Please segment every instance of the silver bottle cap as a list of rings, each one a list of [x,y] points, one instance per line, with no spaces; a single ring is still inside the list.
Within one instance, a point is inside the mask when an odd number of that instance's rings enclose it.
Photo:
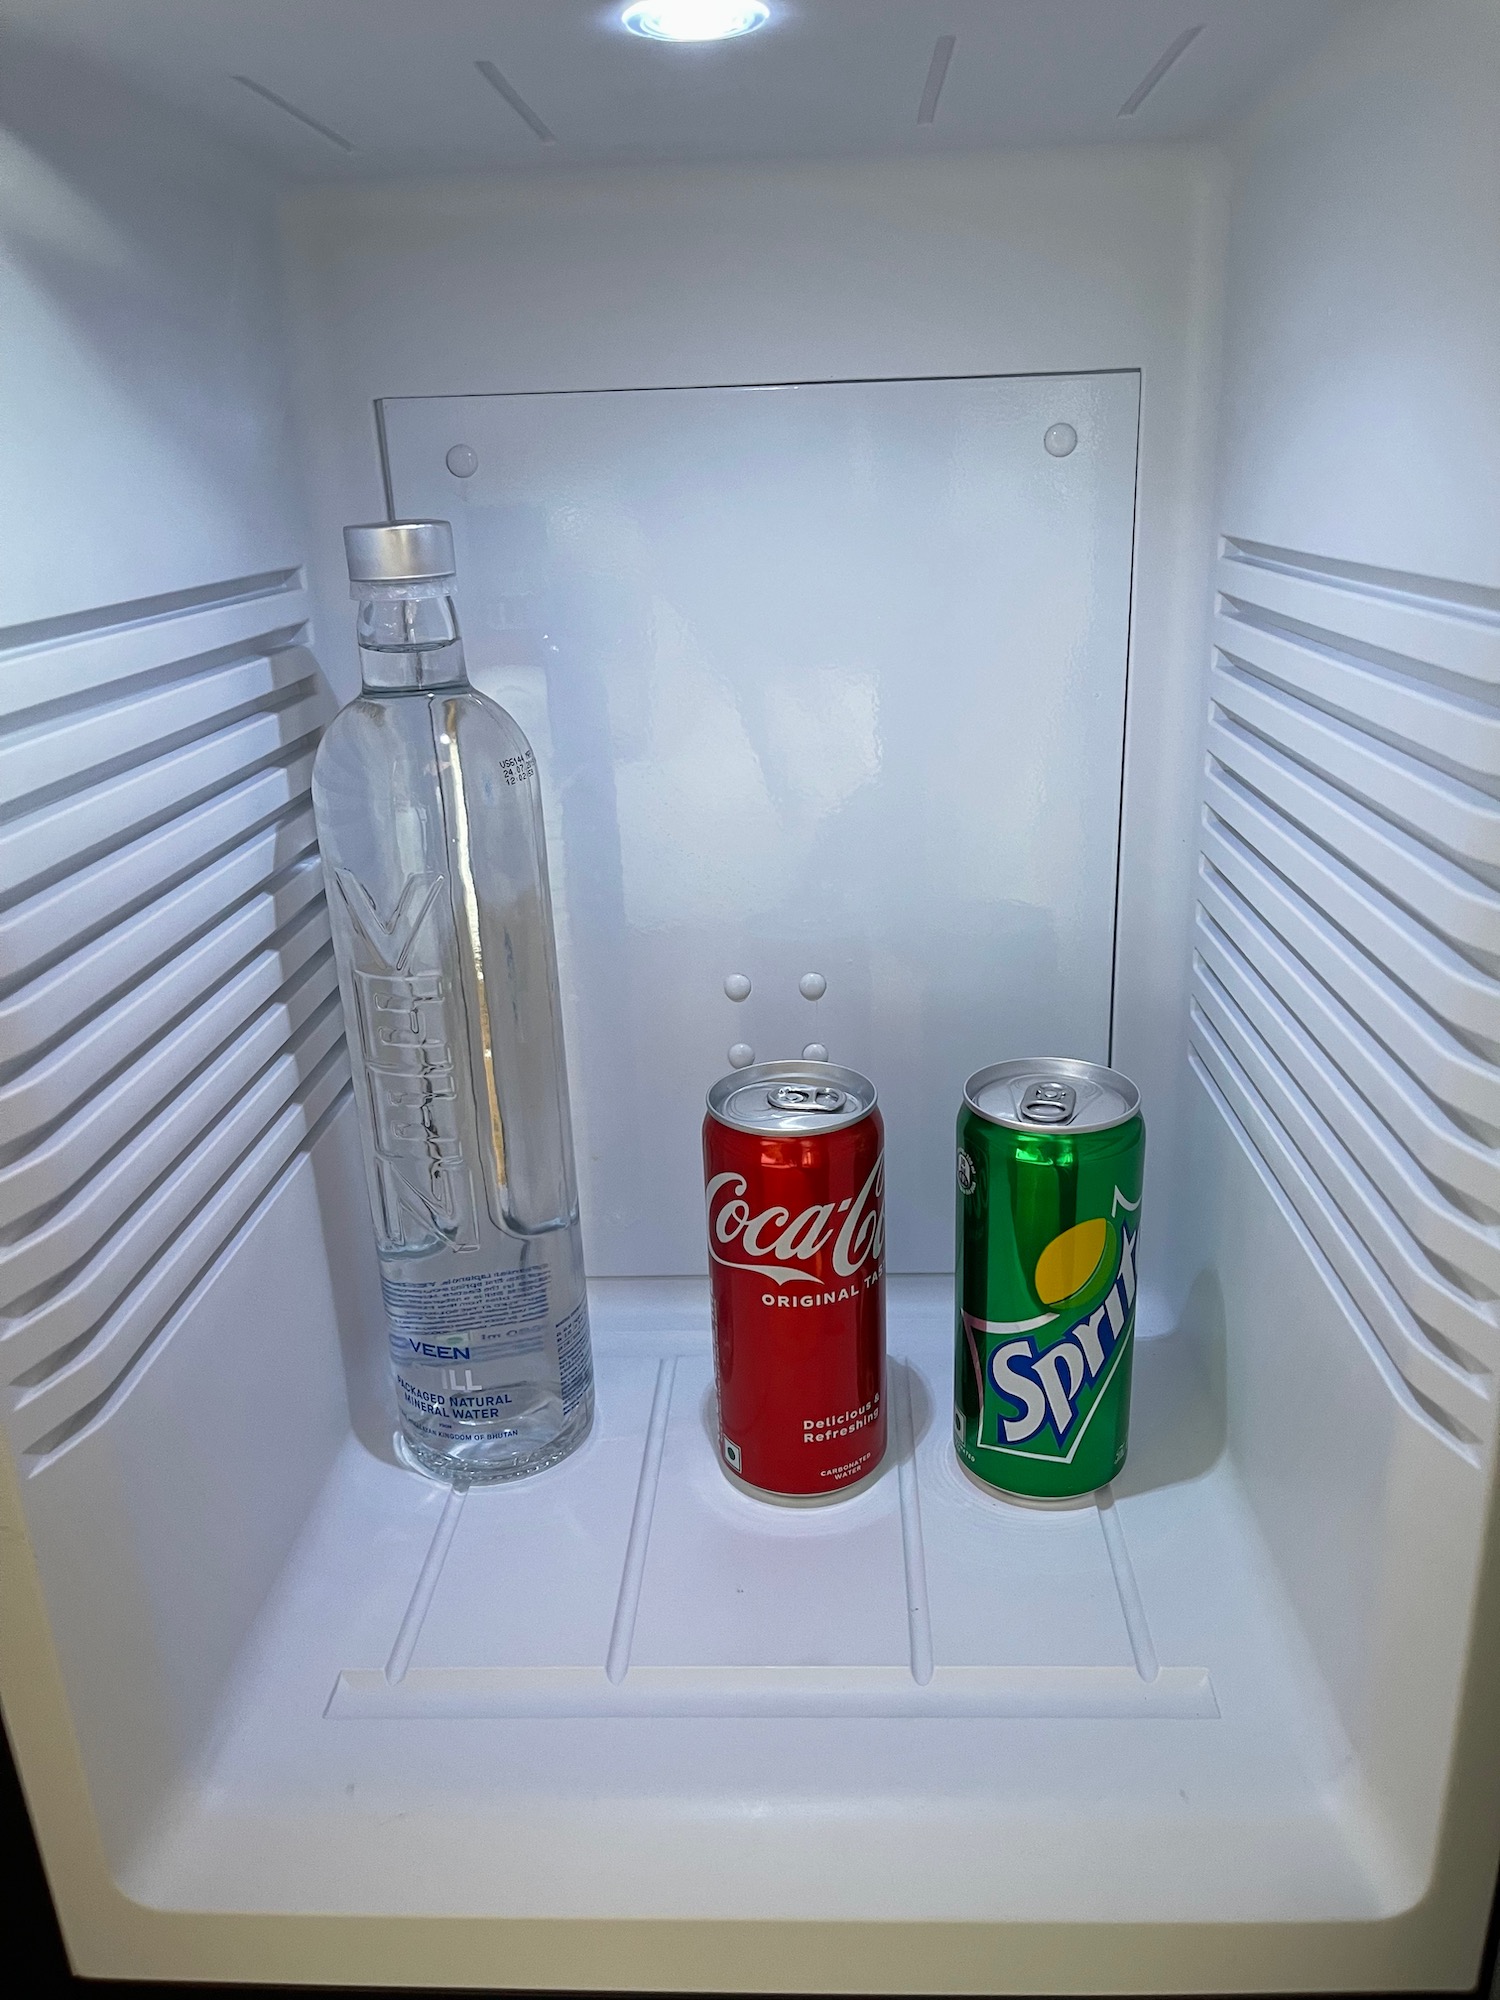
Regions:
[[[430,520],[345,526],[343,532],[350,582],[402,583],[442,579],[456,575],[451,525],[445,520]]]

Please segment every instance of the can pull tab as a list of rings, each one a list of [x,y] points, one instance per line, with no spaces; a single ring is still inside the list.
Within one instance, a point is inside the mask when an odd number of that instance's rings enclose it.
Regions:
[[[847,1097],[842,1090],[826,1085],[787,1083],[770,1090],[767,1095],[767,1102],[774,1109],[784,1111],[799,1111],[832,1114],[840,1112],[844,1107]]]
[[[1071,1085],[1058,1082],[1035,1082],[1027,1087],[1021,1100],[1020,1115],[1026,1122],[1038,1125],[1057,1126],[1070,1123],[1076,1110],[1076,1092]]]

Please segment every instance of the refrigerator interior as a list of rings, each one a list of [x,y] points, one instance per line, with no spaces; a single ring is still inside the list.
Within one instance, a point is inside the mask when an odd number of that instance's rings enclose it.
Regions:
[[[5,0],[0,92],[5,579],[0,644],[0,1346],[5,1416],[0,1693],[74,1964],[88,1975],[587,1988],[996,1992],[1464,1989],[1475,1979],[1500,1853],[1492,1482],[1500,1327],[1500,224],[1500,17],[1479,0],[1081,0],[776,6],[764,33],[707,50],[636,42],[593,4]],[[339,526],[391,513],[452,518],[471,671],[526,727],[543,765],[598,1373],[597,1424],[573,1459],[517,1487],[449,1494],[395,1460],[374,1259],[307,787],[318,728],[358,684]],[[1096,1503],[1045,1514],[986,1500],[952,1458],[951,1121],[969,1071],[1053,1040],[1140,1083],[1149,1129],[1131,1457]],[[768,1058],[815,1042],[878,1080],[889,1124],[893,1452],[880,1482],[839,1508],[789,1513],[735,1493],[716,1469],[697,1131],[703,1092],[737,1041]]]

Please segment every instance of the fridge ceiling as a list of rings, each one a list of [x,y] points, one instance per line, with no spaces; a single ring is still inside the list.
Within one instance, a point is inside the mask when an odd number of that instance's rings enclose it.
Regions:
[[[1325,35],[1351,0],[876,0],[778,0],[767,29],[742,41],[680,47],[640,41],[621,29],[619,0],[436,0],[416,9],[399,0],[230,0],[208,8],[193,0],[0,0],[0,19],[65,51],[98,60],[218,134],[269,159],[286,176],[313,180],[625,160],[894,155],[981,148],[1198,136],[1234,120],[1274,77]]]

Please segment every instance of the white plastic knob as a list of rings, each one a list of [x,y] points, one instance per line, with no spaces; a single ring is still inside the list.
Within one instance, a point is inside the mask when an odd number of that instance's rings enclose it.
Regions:
[[[735,1002],[743,1001],[751,992],[751,979],[743,973],[732,973],[724,979],[723,990],[727,998]]]
[[[449,449],[446,455],[445,462],[450,473],[457,478],[466,479],[470,477],[477,471],[479,462],[477,452],[468,444],[458,444]]]
[[[822,1043],[812,1042],[805,1046],[802,1051],[802,1056],[804,1060],[816,1062],[826,1062],[828,1058],[828,1050]]]
[[[1049,455],[1060,458],[1069,455],[1075,448],[1078,440],[1075,428],[1070,423],[1062,422],[1048,427],[1043,440],[1044,448]]]
[[[736,1043],[728,1049],[727,1058],[731,1068],[742,1069],[752,1064],[755,1059],[753,1048],[744,1043]]]
[[[810,972],[803,975],[799,981],[799,991],[804,998],[810,1001],[817,1001],[825,994],[827,986],[826,978],[819,973]]]

